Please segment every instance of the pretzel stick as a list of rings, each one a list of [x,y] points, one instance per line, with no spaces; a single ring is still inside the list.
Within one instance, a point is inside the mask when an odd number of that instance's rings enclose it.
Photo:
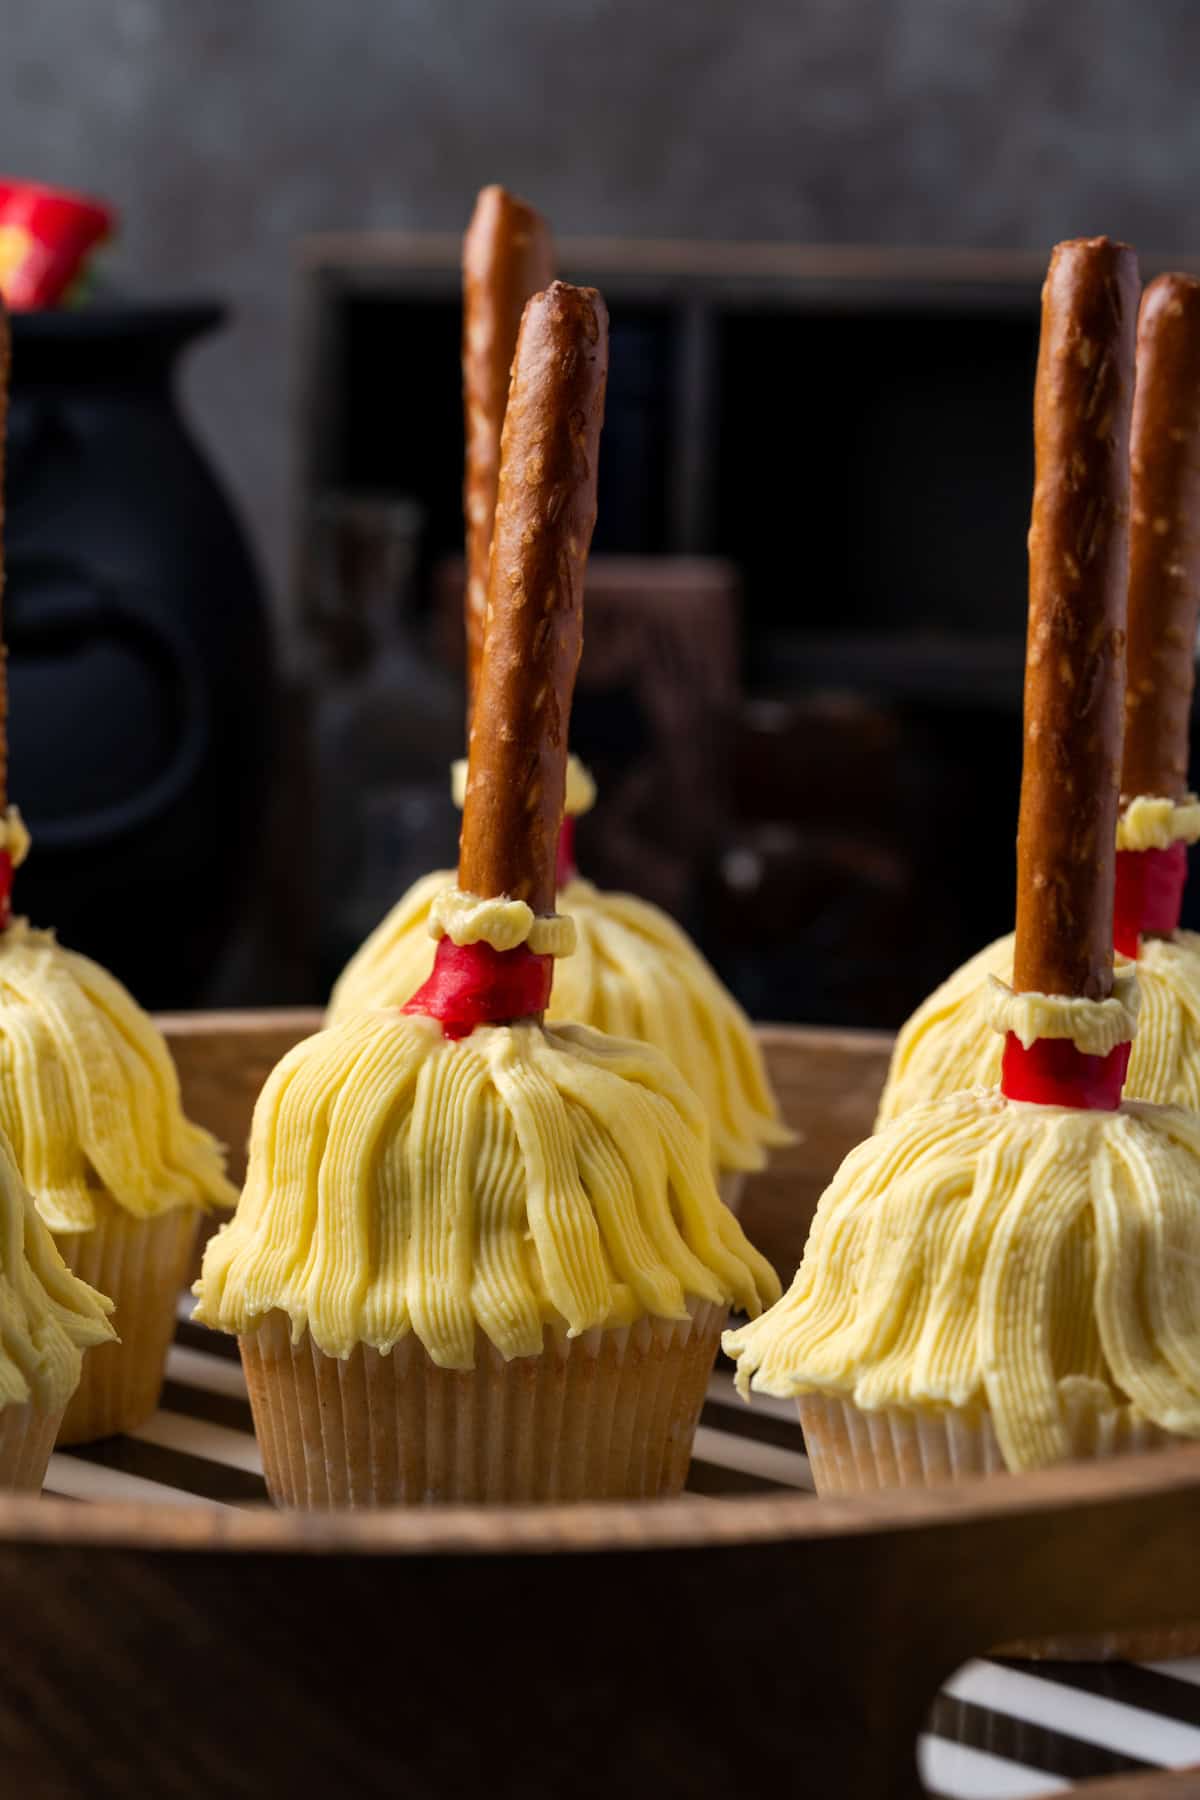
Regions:
[[[467,564],[465,621],[466,631],[468,720],[473,706],[483,645],[489,557],[498,484],[501,434],[513,357],[525,302],[554,279],[553,243],[548,225],[534,209],[496,185],[481,190],[463,242],[463,375],[466,453],[464,494]]]
[[[1024,756],[1017,852],[1018,878],[1014,989],[1104,999],[1111,993],[1115,837],[1122,730],[1129,498],[1129,443],[1138,280],[1134,251],[1104,238],[1061,243],[1054,251],[1042,296],[1041,334],[1035,392],[1035,486],[1029,544],[1030,578],[1024,709]]]
[[[556,845],[564,803],[569,712],[582,644],[583,576],[596,513],[596,478],[608,359],[608,313],[597,290],[557,282],[528,302],[520,329],[503,431],[499,483],[488,583],[487,629],[470,735],[468,772],[460,847],[459,886],[484,897],[504,895],[525,900],[537,915],[554,913]]]
[[[7,418],[11,371],[11,334],[8,313],[0,300],[0,817],[6,812],[8,800],[8,725],[7,646],[4,640],[2,603],[5,583],[5,563],[4,550]]]
[[[1200,279],[1182,274],[1163,274],[1145,289],[1138,320],[1136,377],[1131,446],[1130,570],[1125,731],[1121,786],[1123,796],[1155,795],[1177,800],[1186,794],[1197,613],[1200,602]]]

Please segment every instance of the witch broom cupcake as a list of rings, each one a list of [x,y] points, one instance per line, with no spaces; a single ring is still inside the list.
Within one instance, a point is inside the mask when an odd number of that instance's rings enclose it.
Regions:
[[[1137,961],[1142,1003],[1126,1088],[1130,1096],[1200,1109],[1200,935],[1178,929],[1187,868],[1187,846],[1200,838],[1200,802],[1188,789],[1187,772],[1200,584],[1200,279],[1167,273],[1146,288],[1139,316],[1131,449],[1131,506],[1125,730],[1117,840],[1114,940],[1117,950]],[[1000,1080],[1001,1043],[989,1024],[989,976],[1011,980],[1014,940],[1008,935],[979,952],[924,1001],[899,1033],[879,1111],[880,1126],[921,1100]]]
[[[60,1442],[80,1442],[135,1428],[154,1411],[198,1219],[211,1205],[232,1205],[237,1196],[222,1175],[223,1155],[214,1140],[183,1117],[177,1075],[162,1037],[120,983],[93,962],[58,945],[52,932],[34,930],[25,919],[11,918],[11,877],[30,846],[16,809],[7,807],[7,765],[3,726],[6,711],[0,650],[0,1127],[67,1264],[87,1283],[113,1299],[119,1340],[91,1351],[62,1423]],[[0,319],[0,387],[7,396],[8,331]]]
[[[595,783],[577,758],[570,757],[557,874],[560,902],[575,924],[576,950],[557,975],[548,1015],[653,1044],[668,1056],[699,1096],[708,1118],[723,1197],[736,1206],[745,1173],[765,1167],[768,1150],[792,1142],[779,1114],[750,1021],[684,932],[660,909],[631,895],[601,891],[579,876],[574,859],[574,822],[595,803]],[[487,575],[502,424],[521,305],[552,278],[553,246],[548,226],[534,210],[496,186],[482,190],[463,247],[463,362],[466,457],[464,504],[467,528],[466,640],[469,712],[482,655]],[[338,1023],[365,1007],[402,1003],[429,974],[433,953],[429,930],[431,907],[453,876],[439,871],[414,884],[355,954],[334,987],[328,1018]],[[454,797],[461,806],[465,763],[455,769]]]
[[[703,1113],[676,1071],[655,1050],[574,1025],[542,1025],[557,959],[570,955],[572,924],[555,913],[555,856],[565,785],[568,712],[581,645],[583,576],[595,511],[596,467],[607,359],[607,318],[598,293],[555,283],[525,307],[505,422],[488,591],[489,623],[473,712],[458,881],[432,908],[440,938],[433,975],[405,1006],[359,1012],[301,1044],[271,1074],[256,1109],[246,1187],[234,1219],[209,1244],[198,1289],[200,1321],[238,1334],[269,1488],[276,1500],[298,1505],[577,1499],[670,1494],[680,1489],[722,1322],[731,1305],[755,1313],[779,1291],[773,1273],[717,1198]]]
[[[0,1137],[0,1490],[39,1492],[66,1407],[80,1380],[84,1351],[112,1342],[111,1303],[73,1275],[64,1263],[18,1171],[9,1146]]]
[[[992,987],[992,1021],[1004,1040],[1001,1085],[916,1105],[849,1155],[820,1201],[797,1278],[778,1306],[724,1339],[742,1390],[797,1398],[818,1491],[834,1494],[1119,1454],[1200,1436],[1200,1117],[1182,1109],[1119,1100],[1137,1013],[1137,970],[1112,970],[1113,876],[1121,746],[1129,425],[1137,280],[1133,252],[1102,239],[1059,245],[1045,285],[1035,407],[1037,480],[1030,537],[1030,591],[1013,989]]]

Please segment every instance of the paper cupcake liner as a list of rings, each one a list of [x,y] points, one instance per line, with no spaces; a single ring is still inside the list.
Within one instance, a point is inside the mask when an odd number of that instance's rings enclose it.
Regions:
[[[199,1214],[195,1207],[182,1207],[144,1219],[130,1214],[105,1195],[96,1196],[96,1225],[90,1232],[54,1234],[61,1255],[77,1275],[115,1302],[113,1322],[121,1342],[97,1346],[85,1351],[80,1384],[67,1407],[57,1441],[62,1444],[81,1443],[136,1429],[157,1409],[167,1353],[174,1334],[177,1299],[187,1271]]]
[[[0,1411],[0,1490],[38,1494],[42,1487],[62,1415],[60,1411],[49,1413],[30,1403],[9,1406]]]
[[[740,1211],[746,1184],[746,1172],[738,1170],[724,1170],[719,1173],[717,1184],[720,1198],[730,1212],[736,1216]]]
[[[268,1489],[277,1504],[307,1508],[442,1503],[515,1503],[670,1496],[683,1489],[693,1440],[726,1313],[725,1307],[697,1302],[688,1321],[643,1319],[629,1329],[588,1331],[574,1340],[548,1329],[542,1355],[508,1361],[478,1332],[474,1370],[450,1371],[436,1366],[412,1333],[385,1355],[360,1344],[345,1361],[323,1355],[306,1334],[293,1346],[288,1318],[276,1310],[239,1342]]]
[[[900,1407],[865,1411],[837,1397],[809,1393],[796,1399],[815,1487],[821,1496],[856,1494],[894,1487],[925,1487],[1007,1471],[990,1417],[985,1411],[948,1408],[926,1414]],[[1155,1660],[1200,1654],[1199,1623],[1172,1627],[1119,1630],[1103,1634],[1028,1640],[1002,1646],[997,1653],[1044,1660]],[[1083,1405],[1068,1411],[1073,1460],[1100,1459],[1160,1449],[1183,1440],[1146,1421],[1132,1420],[1124,1408],[1102,1413]]]

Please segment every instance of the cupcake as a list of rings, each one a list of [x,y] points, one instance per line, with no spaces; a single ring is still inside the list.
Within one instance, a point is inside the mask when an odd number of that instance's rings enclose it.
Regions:
[[[232,1207],[237,1195],[223,1175],[223,1156],[214,1139],[184,1118],[176,1070],[160,1033],[120,983],[89,959],[62,947],[51,934],[16,918],[0,934],[0,1125],[64,1259],[81,1279],[113,1299],[119,1340],[90,1353],[62,1424],[61,1443],[83,1442],[136,1428],[156,1410],[178,1297],[186,1277],[199,1218],[213,1206]]]
[[[564,824],[558,862],[559,903],[575,924],[577,949],[556,978],[548,1016],[648,1042],[664,1052],[700,1098],[709,1121],[713,1153],[724,1199],[736,1207],[746,1173],[764,1168],[771,1148],[790,1144],[750,1021],[688,936],[660,909],[631,895],[603,892],[579,876],[574,859],[574,822],[595,803],[595,784],[577,757],[568,766]],[[553,250],[549,229],[534,210],[496,187],[483,190],[464,241],[463,264],[467,559],[466,616],[468,710],[482,656],[487,575],[501,431],[521,303],[550,280]],[[328,1017],[335,1024],[368,1007],[401,1004],[429,974],[433,960],[429,909],[454,876],[441,870],[415,883],[361,946],[334,986]],[[461,806],[466,762],[453,770],[454,801]]]
[[[3,648],[0,644],[0,1127],[66,1262],[80,1278],[114,1300],[119,1341],[101,1345],[89,1355],[62,1422],[60,1442],[75,1443],[133,1429],[154,1411],[198,1218],[211,1205],[232,1206],[236,1195],[223,1176],[223,1156],[213,1139],[184,1120],[176,1073],[161,1035],[120,984],[90,960],[60,947],[53,934],[11,917],[11,878],[29,850],[29,839],[16,809],[8,807]],[[8,385],[9,345],[7,321],[0,308],[0,439]]]
[[[818,1492],[839,1494],[1118,1455],[1200,1435],[1200,1118],[1190,1111],[1119,1099],[1137,1016],[1138,972],[1112,969],[1113,882],[1121,752],[1129,424],[1137,279],[1133,252],[1102,239],[1059,245],[1045,286],[1036,396],[1037,481],[1030,538],[1030,599],[1013,988],[991,983],[987,1005],[1003,1045],[1001,1085],[916,1104],[849,1155],[820,1201],[794,1285],[768,1314],[725,1337],[741,1390],[797,1398]],[[1179,1644],[1178,1634],[1118,1635],[1102,1644],[1039,1646],[1044,1653],[1160,1653]]]
[[[86,1350],[111,1343],[114,1333],[108,1317],[112,1304],[72,1274],[59,1254],[16,1165],[9,1145],[0,1137],[0,1489],[37,1493],[41,1487],[63,1415],[79,1382]]]
[[[1126,1086],[1130,1096],[1200,1110],[1200,935],[1178,929],[1189,846],[1200,839],[1200,802],[1188,789],[1188,758],[1200,573],[1200,286],[1200,279],[1167,273],[1147,286],[1139,314],[1131,448],[1131,502],[1125,728],[1117,838],[1114,945],[1136,961],[1143,1003]],[[878,1115],[881,1126],[910,1106],[954,1091],[999,1082],[1001,1044],[989,1025],[989,978],[1012,980],[1013,940],[1010,934],[981,950],[925,1000],[899,1033]]]
[[[431,908],[439,942],[433,975],[403,1006],[358,1012],[297,1046],[271,1075],[256,1109],[245,1190],[233,1220],[209,1243],[197,1292],[199,1321],[238,1334],[269,1488],[275,1500],[294,1505],[531,1501],[652,1496],[679,1491],[724,1318],[732,1306],[754,1314],[779,1291],[773,1273],[716,1195],[704,1113],[678,1074],[652,1047],[542,1020],[555,967],[572,949],[571,921],[555,913],[555,854],[565,786],[567,717],[581,642],[583,573],[595,512],[596,464],[607,360],[607,316],[596,292],[555,283],[525,308],[506,417],[489,586],[489,622],[474,709],[458,881]]]

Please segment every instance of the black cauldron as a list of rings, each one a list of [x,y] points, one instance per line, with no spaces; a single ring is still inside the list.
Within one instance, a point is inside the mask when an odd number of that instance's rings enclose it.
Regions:
[[[174,363],[185,346],[220,323],[224,309],[213,304],[108,306],[14,316],[7,466],[5,623],[10,671],[10,793],[34,835],[33,852],[15,881],[15,909],[106,964],[146,1006],[185,1006],[199,1001],[256,883],[273,733],[273,656],[263,594],[245,539],[219,485],[182,422],[171,391]]]

